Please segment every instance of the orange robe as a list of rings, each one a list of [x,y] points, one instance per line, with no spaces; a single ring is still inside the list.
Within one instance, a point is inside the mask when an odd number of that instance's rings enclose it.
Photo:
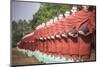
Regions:
[[[44,52],[44,45],[43,41],[39,41],[39,48],[41,52]],[[43,37],[43,33],[44,29],[42,27],[39,32],[39,38],[42,37]]]
[[[67,55],[77,55],[78,57],[78,51],[79,47],[78,38],[76,37],[77,38],[69,37],[65,39],[63,40],[65,40],[65,44],[63,48],[63,53]],[[73,21],[74,21],[75,17],[72,15],[71,15],[66,18],[62,20],[61,25],[64,27],[62,28],[64,33],[65,31],[67,33],[71,31],[74,26],[75,25]]]
[[[51,39],[53,40],[50,40],[51,46],[51,53],[54,53],[55,54],[57,50],[56,49],[55,39]],[[50,36],[55,36],[55,25],[54,24],[49,27],[51,27],[50,32],[51,32]]]
[[[56,53],[61,55],[62,53],[62,49],[63,51],[62,45],[64,44],[62,40],[63,39],[57,39],[57,38],[53,41],[55,41],[56,47]],[[56,36],[57,35],[61,35],[62,33],[61,24],[60,26],[60,22],[59,19],[55,25],[55,30],[54,28],[55,31]]]
[[[44,48],[44,52],[47,53],[48,51],[48,47],[47,40],[44,40],[43,43]],[[43,29],[43,38],[46,38],[47,36],[47,30],[45,26]]]
[[[48,52],[51,53],[52,51],[52,46],[51,39],[47,41],[48,45]],[[48,26],[47,29],[48,35],[50,38],[51,34],[51,26]]]
[[[76,29],[79,30],[83,27],[87,28],[86,27],[89,29],[88,35],[89,34],[91,35],[86,36],[80,35],[79,38],[79,44],[80,42],[79,49],[79,56],[83,57],[82,56],[85,58],[89,58],[89,57],[91,53],[91,36],[92,38],[91,34],[93,30],[91,21],[92,19],[91,18],[93,14],[92,13],[92,12],[87,11],[89,12],[85,12],[81,10],[82,11],[80,11],[76,14],[74,22],[76,25]]]

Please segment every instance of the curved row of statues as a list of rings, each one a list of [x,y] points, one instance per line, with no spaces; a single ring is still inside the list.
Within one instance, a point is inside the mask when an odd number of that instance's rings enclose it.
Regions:
[[[63,14],[61,14],[53,19],[51,19],[45,23],[43,23],[36,27],[36,30],[29,34],[23,37],[17,44],[17,48],[18,50],[23,52],[23,53],[28,55],[29,56],[33,56],[37,58],[40,61],[44,63],[51,63],[68,62],[74,62],[85,61],[89,60],[91,55],[92,45],[95,45],[95,40],[96,22],[96,11],[95,7],[91,6],[81,6],[80,10],[77,6],[73,6],[71,10],[72,11],[67,11]]]

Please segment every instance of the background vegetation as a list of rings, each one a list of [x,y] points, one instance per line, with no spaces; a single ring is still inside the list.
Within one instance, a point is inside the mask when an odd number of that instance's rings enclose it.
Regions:
[[[20,19],[17,23],[16,21],[12,21],[12,47],[16,47],[16,43],[21,40],[22,37],[27,34],[35,30],[36,27],[40,24],[44,22],[47,22],[49,19],[54,18],[54,17],[59,15],[60,14],[66,13],[64,12],[68,10],[69,11],[70,10],[72,6],[71,5],[59,4],[53,4],[45,3],[41,3],[40,9],[39,9],[35,15],[33,15],[33,19],[28,21],[24,20],[22,20]]]

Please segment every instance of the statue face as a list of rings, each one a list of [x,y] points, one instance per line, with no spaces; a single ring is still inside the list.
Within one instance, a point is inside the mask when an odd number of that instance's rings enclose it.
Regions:
[[[69,10],[68,12],[67,10],[64,15],[66,16],[64,17],[68,17],[70,14]]]
[[[46,26],[49,26],[50,24],[49,20],[46,24]]]
[[[54,24],[58,19],[56,16],[54,19]]]
[[[50,23],[54,22],[53,21],[53,19],[50,19]]]
[[[42,27],[45,27],[45,23],[42,23]]]
[[[53,19],[50,19],[49,24],[53,24]]]
[[[63,18],[63,15],[61,14],[58,16],[59,20]]]
[[[82,6],[84,11],[88,11],[88,6]]]
[[[72,14],[73,13],[77,12],[77,6],[73,6],[71,10]]]

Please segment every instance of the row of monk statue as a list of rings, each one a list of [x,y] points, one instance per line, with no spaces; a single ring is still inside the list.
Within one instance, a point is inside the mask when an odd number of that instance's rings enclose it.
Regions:
[[[89,60],[91,56],[92,46],[95,45],[95,41],[96,21],[96,10],[95,6],[86,6],[88,5],[80,6],[76,6],[76,5],[72,7],[71,11],[67,11],[63,14],[61,14],[58,16],[54,18],[49,20],[49,21],[43,23],[36,27],[36,30],[31,33],[24,36],[17,44],[17,48],[20,52],[21,51],[29,56],[34,56],[40,61],[46,63],[50,63],[67,62],[73,62],[84,61]]]

